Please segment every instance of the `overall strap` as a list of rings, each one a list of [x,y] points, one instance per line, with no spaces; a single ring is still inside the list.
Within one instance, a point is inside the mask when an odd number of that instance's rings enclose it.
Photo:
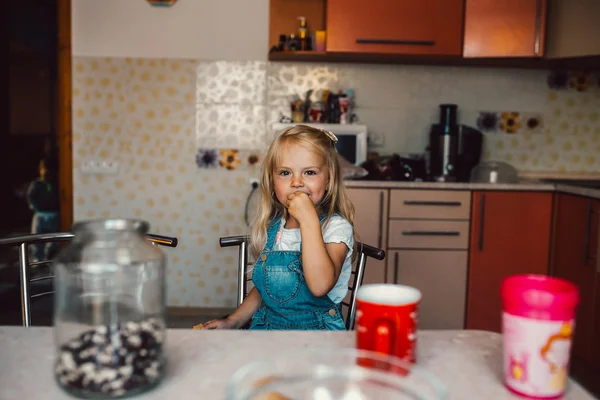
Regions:
[[[280,228],[281,222],[281,217],[276,217],[271,221],[269,226],[267,230],[267,238],[266,243],[264,249],[266,251],[270,251],[273,249],[275,242],[276,236]]]

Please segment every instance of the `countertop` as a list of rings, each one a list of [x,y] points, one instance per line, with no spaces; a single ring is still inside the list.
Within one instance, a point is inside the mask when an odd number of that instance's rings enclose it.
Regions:
[[[544,183],[537,181],[524,180],[518,183],[510,184],[477,183],[461,182],[422,182],[410,181],[406,182],[402,181],[380,181],[358,180],[345,180],[346,187],[353,188],[406,189],[421,189],[456,190],[486,190],[509,191],[554,191],[557,185],[550,183]]]
[[[291,331],[205,331],[180,329],[167,331],[168,372],[165,379],[158,388],[135,399],[224,399],[225,387],[228,379],[237,368],[264,355],[280,354],[292,348],[323,347],[354,347],[355,332]],[[501,380],[502,362],[502,335],[489,331],[419,331],[417,354],[419,365],[435,375],[447,386],[451,400],[484,399],[488,400],[519,399],[504,387]],[[57,386],[52,375],[54,353],[53,328],[41,327],[4,327],[0,328],[0,399],[42,399],[47,400],[72,399]],[[570,380],[564,400],[585,400],[594,398],[577,383]]]
[[[451,190],[466,190],[503,191],[525,191],[556,192],[572,194],[600,199],[600,189],[590,187],[580,186],[576,184],[561,183],[557,184],[531,179],[524,179],[517,183],[508,184],[456,182],[424,182],[382,181],[356,180],[346,180],[345,185],[349,188],[401,189]]]

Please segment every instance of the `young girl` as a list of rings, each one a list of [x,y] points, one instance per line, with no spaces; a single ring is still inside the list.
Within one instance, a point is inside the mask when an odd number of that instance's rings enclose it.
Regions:
[[[203,329],[239,329],[252,319],[250,329],[283,329],[306,330],[318,329],[341,330],[345,329],[343,318],[340,311],[340,303],[347,294],[351,270],[354,235],[353,225],[354,209],[346,193],[342,178],[340,164],[335,146],[337,139],[331,132],[302,125],[298,125],[280,133],[271,144],[265,156],[262,172],[259,211],[252,227],[250,247],[257,260],[253,270],[254,287],[237,310],[224,320],[214,320],[204,324]]]

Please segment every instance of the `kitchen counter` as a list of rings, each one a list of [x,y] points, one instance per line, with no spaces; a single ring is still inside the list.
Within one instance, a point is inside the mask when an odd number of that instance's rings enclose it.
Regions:
[[[324,347],[354,347],[355,332],[287,331],[202,331],[190,330],[168,330],[167,335],[168,372],[165,379],[158,388],[138,398],[142,399],[224,399],[225,387],[228,379],[237,368],[261,356],[280,354],[291,348]],[[484,399],[488,400],[519,399],[504,387],[501,380],[502,370],[502,336],[493,332],[456,330],[458,331],[420,331],[418,339],[418,364],[437,376],[447,386],[450,400]],[[43,399],[47,400],[72,399],[55,384],[52,372],[54,345],[52,328],[42,327],[0,327],[0,399]],[[570,380],[564,400],[579,400],[594,399],[578,383]]]
[[[417,182],[411,181],[407,182],[401,181],[379,181],[357,180],[347,180],[345,183],[346,187],[353,188],[400,189],[425,189],[448,190],[487,190],[510,191],[555,191],[556,185],[549,183],[544,183],[537,181],[524,181],[514,184],[471,183],[467,182]]]
[[[554,186],[556,192],[572,194],[587,197],[591,197],[596,199],[600,199],[600,188],[595,188],[580,186],[569,184],[558,184]]]
[[[507,184],[456,182],[424,182],[382,181],[354,180],[346,180],[345,185],[349,188],[397,189],[453,190],[478,191],[527,191],[556,192],[572,194],[600,199],[600,187],[598,188],[577,185],[576,183],[554,183],[536,180],[525,179],[518,183],[511,184]]]

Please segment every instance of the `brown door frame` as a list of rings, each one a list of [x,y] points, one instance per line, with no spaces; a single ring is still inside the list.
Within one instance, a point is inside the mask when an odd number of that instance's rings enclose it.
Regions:
[[[60,203],[60,226],[62,231],[70,230],[73,223],[73,183],[72,130],[72,62],[71,37],[71,0],[58,0],[57,16],[58,24],[58,53],[57,57],[58,65],[57,90],[57,135],[59,159],[59,181]]]

